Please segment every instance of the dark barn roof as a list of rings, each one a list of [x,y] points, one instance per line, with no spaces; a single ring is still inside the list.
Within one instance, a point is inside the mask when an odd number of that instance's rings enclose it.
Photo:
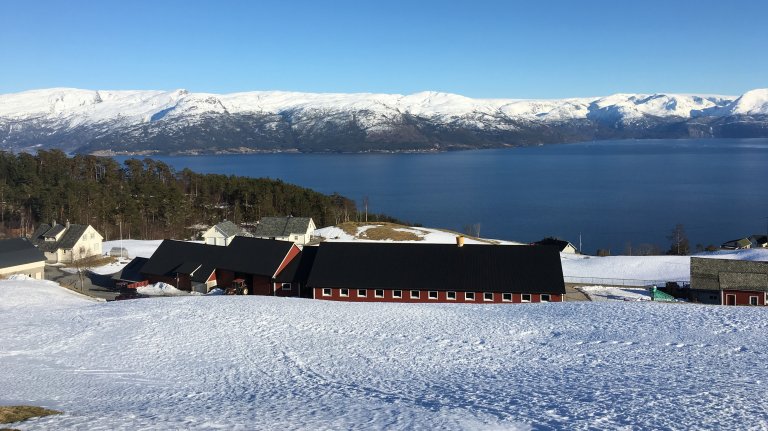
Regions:
[[[226,262],[217,267],[246,273],[273,276],[287,255],[291,248],[295,247],[293,243],[289,242],[255,238],[236,236],[225,249]]]
[[[276,278],[276,282],[287,283],[299,283],[302,285],[306,285],[319,247],[315,246],[306,246],[299,255],[295,258],[280,272]]]
[[[38,262],[45,262],[46,259],[43,253],[33,245],[30,241],[25,238],[14,238],[10,239],[0,240],[0,267],[4,268]]]
[[[114,280],[135,282],[145,280],[145,276],[141,275],[141,271],[144,265],[148,262],[149,258],[140,257],[136,257],[127,264],[122,270],[115,274],[112,278]]]
[[[322,243],[319,248],[307,285],[311,287],[368,288],[473,291],[481,291],[564,294],[565,290],[559,253],[554,247],[522,246],[469,245],[461,247],[450,244],[362,243]]]
[[[558,249],[558,251],[563,251],[569,244],[575,248],[570,242],[557,238],[549,237],[533,243],[533,245],[554,247]]]
[[[192,280],[198,282],[204,282],[215,269],[220,269],[249,274],[268,276],[272,277],[285,258],[293,244],[288,242],[242,237],[236,236],[228,246],[219,246],[181,241],[167,240],[163,241],[149,260],[140,270],[144,274],[174,276],[178,273],[192,276]]]

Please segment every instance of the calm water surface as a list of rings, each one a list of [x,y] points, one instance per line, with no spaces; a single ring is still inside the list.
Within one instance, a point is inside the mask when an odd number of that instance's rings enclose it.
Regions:
[[[766,232],[768,220],[768,139],[719,139],[715,140],[664,140],[608,141],[523,148],[426,154],[281,154],[155,157],[180,170],[186,167],[198,172],[277,178],[325,193],[337,192],[359,202],[369,196],[371,211],[387,213],[401,219],[429,226],[461,230],[466,225],[480,223],[482,236],[529,242],[551,235],[565,238],[578,245],[580,233],[584,252],[594,253],[597,248],[609,248],[615,253],[623,252],[628,244],[654,243],[666,249],[670,243],[666,238],[678,222],[684,224],[692,244],[716,244],[747,235]]]

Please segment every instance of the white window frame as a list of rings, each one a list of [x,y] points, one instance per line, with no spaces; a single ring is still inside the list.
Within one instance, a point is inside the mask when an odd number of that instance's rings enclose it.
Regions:
[[[447,291],[446,294],[446,299],[448,300],[455,301],[457,298],[457,293],[454,291]],[[452,296],[454,297],[451,297]]]
[[[428,291],[428,299],[431,300],[437,300],[439,299],[439,295],[438,291]],[[434,298],[433,296],[434,293]]]
[[[464,297],[465,301],[474,301],[476,300],[476,296],[475,292],[464,292]],[[471,298],[467,296],[471,294]]]
[[[483,292],[483,301],[486,302],[493,302],[494,300],[494,293],[492,292]],[[490,299],[486,296],[491,294],[491,298]]]
[[[402,290],[393,290],[393,298],[400,299],[402,298]]]
[[[759,305],[759,296],[749,296],[749,304],[753,306]],[[752,303],[753,299],[754,297],[754,304]]]
[[[359,297],[363,298],[367,297],[367,290],[365,289],[357,289],[357,297]]]
[[[341,288],[340,290],[339,288],[339,296],[342,297],[349,297],[349,289],[345,288]],[[346,294],[345,292],[346,290]]]
[[[540,302],[551,302],[551,295],[549,294],[540,294]],[[546,300],[545,298],[546,296]]]
[[[322,291],[322,296],[327,297],[332,296],[332,289],[330,288],[323,288]]]
[[[285,291],[286,290],[292,290],[292,288],[291,283],[282,283],[281,286],[281,290]]]
[[[374,293],[374,297],[377,298],[384,298],[385,292],[383,289],[375,289]],[[381,292],[381,294],[378,293]]]
[[[411,290],[409,295],[410,299],[420,299],[420,295],[421,291],[417,290]]]
[[[511,293],[502,293],[502,302],[512,302],[513,300],[513,294]],[[507,298],[508,296],[508,300]]]
[[[521,302],[529,303],[532,302],[532,294],[527,294],[523,293],[525,294],[521,294]],[[525,298],[527,297],[528,299]]]

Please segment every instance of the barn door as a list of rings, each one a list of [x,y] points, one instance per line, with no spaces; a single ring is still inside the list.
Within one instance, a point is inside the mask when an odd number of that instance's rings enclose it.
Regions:
[[[736,304],[736,295],[734,294],[727,294],[726,297],[726,305],[735,306]]]

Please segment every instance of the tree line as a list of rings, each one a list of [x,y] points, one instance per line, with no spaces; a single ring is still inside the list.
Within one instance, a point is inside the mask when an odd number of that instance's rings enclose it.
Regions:
[[[145,239],[190,238],[201,225],[211,225],[227,219],[239,224],[253,224],[264,216],[292,216],[312,217],[318,226],[333,225],[362,218],[355,202],[338,194],[326,195],[278,180],[197,173],[187,169],[178,172],[164,163],[147,158],[126,160],[122,165],[110,158],[85,155],[68,156],[59,150],[40,151],[36,154],[0,152],[0,229],[10,236],[29,235],[40,223],[65,222],[93,225],[107,240],[116,239],[121,231],[124,238]],[[400,222],[385,215],[368,213],[368,220]]]

